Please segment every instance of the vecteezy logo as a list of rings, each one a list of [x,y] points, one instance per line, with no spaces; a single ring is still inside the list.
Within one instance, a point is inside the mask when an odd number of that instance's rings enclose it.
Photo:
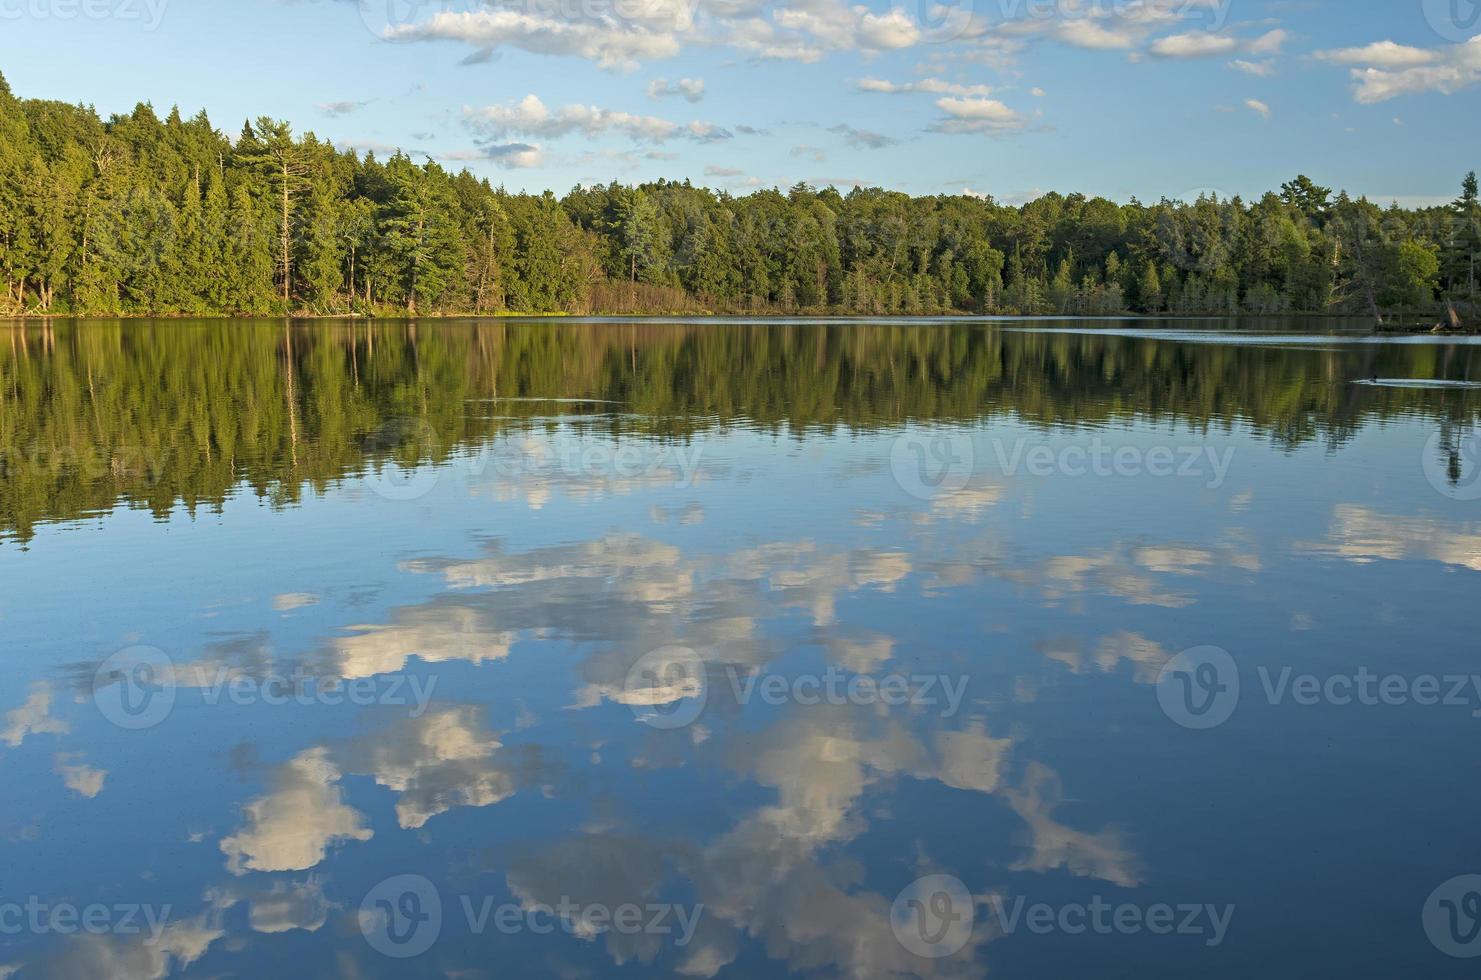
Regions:
[[[1205,646],[1183,651],[1163,665],[1156,684],[1157,698],[1165,714],[1176,723],[1186,728],[1200,730],[1214,728],[1228,720],[1239,702],[1239,674],[1237,664],[1228,652],[1218,647]]]
[[[665,646],[649,652],[635,662],[626,677],[620,700],[629,705],[639,720],[657,729],[674,729],[684,727],[696,720],[707,702],[708,691],[707,672],[704,660],[691,648],[679,646]]]
[[[406,468],[388,458],[377,464],[369,464],[364,477],[365,485],[379,496],[392,501],[409,501],[419,499],[432,491],[440,478],[441,468],[434,462],[418,463]],[[436,436],[430,425],[422,420],[406,420],[388,425],[373,441],[372,450],[382,445],[392,450],[410,446],[419,460],[424,456],[431,456],[436,443]]]
[[[975,6],[970,0],[964,3],[956,0],[917,0],[916,23],[924,43],[948,43],[960,38],[967,29],[973,26]]]
[[[431,881],[421,875],[403,874],[384,880],[369,891],[361,903],[358,918],[362,934],[369,945],[378,952],[392,958],[410,958],[426,952],[439,938],[442,925],[442,906],[440,894]]]
[[[370,31],[378,38],[387,39],[399,28],[425,21],[436,11],[452,9],[453,4],[448,0],[357,0],[362,20]]]
[[[967,487],[974,469],[974,450],[971,438],[965,434],[939,432],[930,434],[908,433],[896,438],[891,450],[891,470],[898,485],[912,496],[926,500],[943,493],[957,492]]]
[[[92,700],[103,717],[120,728],[135,730],[150,728],[165,720],[173,709],[176,697],[176,686],[172,660],[160,649],[147,646],[133,646],[114,653],[100,664],[94,674],[92,685]]]
[[[1463,501],[1481,500],[1481,428],[1473,427],[1466,430],[1451,433],[1437,432],[1428,441],[1424,450],[1423,464],[1426,479],[1440,493],[1452,499]]]
[[[1423,8],[1426,19],[1434,31],[1444,39],[1456,42],[1468,42],[1481,27],[1481,4],[1473,0],[1423,0]]]
[[[1432,944],[1443,953],[1454,958],[1473,958],[1481,955],[1481,875],[1469,874],[1452,878],[1434,890],[1425,903],[1422,919],[1424,929]]]
[[[964,884],[954,876],[938,874],[917,879],[899,893],[891,908],[891,926],[896,938],[904,948],[918,956],[935,959],[950,956],[962,949],[970,939],[974,925],[974,901]]]

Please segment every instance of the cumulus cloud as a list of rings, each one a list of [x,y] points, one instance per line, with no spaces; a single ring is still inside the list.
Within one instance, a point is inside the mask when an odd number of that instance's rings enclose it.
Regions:
[[[514,639],[513,632],[492,628],[475,610],[460,606],[446,607],[436,604],[399,609],[395,623],[388,625],[358,625],[348,628],[345,635],[332,640],[327,654],[337,675],[349,678],[366,677],[403,670],[413,655],[431,663],[457,661],[479,664],[506,658]]]
[[[1090,20],[1072,20],[1054,27],[1050,34],[1056,39],[1071,46],[1094,50],[1115,50],[1133,47],[1137,41],[1131,31],[1109,28]]]
[[[374,835],[359,812],[345,804],[339,783],[341,774],[322,746],[304,751],[277,770],[270,792],[245,806],[246,826],[220,841],[220,849],[227,857],[227,869],[238,876],[251,871],[289,871],[310,869],[325,859],[330,843],[342,840],[367,841]]]
[[[1139,59],[1141,50],[1154,38],[1173,32],[1174,38],[1222,37],[1228,13],[1227,0],[1137,0],[1118,4],[1085,4],[1070,2],[1025,7],[1029,14],[992,23],[984,17],[972,17],[956,36],[973,37],[988,48],[981,59],[990,63],[1012,60],[1024,44],[1036,40],[1053,41],[1073,47],[1095,51],[1127,51]],[[1184,49],[1199,42],[1175,40],[1162,44],[1166,51]],[[1234,41],[1217,43],[1231,51],[1242,42]]]
[[[1028,124],[1025,117],[998,100],[985,98],[944,97],[937,100],[936,105],[948,118],[939,122],[933,127],[936,131],[950,133],[1006,133],[1023,129]]]
[[[1252,111],[1258,114],[1263,118],[1269,120],[1272,115],[1272,109],[1265,103],[1256,99],[1251,98],[1245,100],[1244,105]]]
[[[538,753],[531,747],[516,750],[505,748],[496,735],[483,725],[483,708],[467,705],[441,706],[418,718],[408,718],[387,729],[354,741],[340,754],[348,771],[372,775],[377,783],[398,793],[396,812],[399,825],[407,829],[421,828],[433,817],[457,807],[482,807],[496,804],[514,794],[538,769]]]
[[[660,143],[675,138],[687,138],[699,142],[712,142],[730,138],[730,131],[709,123],[697,121],[682,125],[662,118],[578,104],[570,104],[554,109],[547,107],[540,98],[531,93],[517,102],[478,108],[464,107],[464,121],[469,127],[490,138],[498,140],[516,136],[556,139],[575,134],[594,139],[614,132],[640,142]],[[523,144],[518,152],[528,152],[539,148]]]
[[[391,26],[383,35],[387,40],[400,42],[423,41],[453,41],[472,46],[478,52],[491,52],[507,47],[538,54],[577,57],[592,61],[605,69],[634,70],[642,61],[672,57],[681,50],[680,35],[693,27],[693,5],[683,0],[653,0],[635,8],[636,17],[620,19],[608,15],[576,20],[537,12],[502,9],[482,9],[475,11],[440,11],[421,22]]]
[[[610,70],[630,71],[647,61],[671,58],[691,46],[724,46],[748,52],[756,58],[812,62],[833,51],[880,52],[912,47],[923,39],[922,27],[900,6],[882,10],[838,0],[795,0],[785,3],[768,3],[763,0],[647,0],[640,4],[624,4],[621,9],[541,10],[499,1],[472,11],[439,11],[409,23],[389,26],[381,36],[396,42],[457,42],[474,48],[467,61],[489,60],[499,49],[510,48],[541,54],[583,58]],[[695,100],[680,87],[674,94]]]
[[[705,92],[705,82],[701,79],[684,77],[672,82],[662,78],[653,80],[647,87],[647,95],[656,100],[671,97],[681,97],[690,103],[697,103],[703,99]]]
[[[1436,49],[1419,49],[1383,42],[1362,48],[1342,49],[1319,53],[1317,57],[1330,63],[1362,66],[1351,68],[1355,101],[1364,104],[1375,104],[1402,96],[1433,92],[1450,95],[1481,83],[1481,34],[1467,42]]]
[[[789,6],[778,6],[773,11],[774,22],[781,27],[793,30],[816,39],[823,47],[834,50],[887,51],[909,47],[921,40],[921,31],[904,9],[896,8],[877,14],[864,5],[847,6],[843,3],[806,0]]]

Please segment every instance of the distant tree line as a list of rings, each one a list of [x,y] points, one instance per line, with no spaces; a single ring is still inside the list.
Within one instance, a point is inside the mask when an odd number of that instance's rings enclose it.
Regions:
[[[1048,314],[1365,312],[1427,309],[1442,300],[1474,306],[1478,299],[1481,211],[1474,172],[1453,204],[1419,209],[1382,208],[1297,178],[1254,202],[1205,195],[1194,201],[1128,202],[1053,193],[1016,208],[971,195],[916,197],[877,188],[764,190],[740,197],[676,182],[574,188],[568,195],[510,193],[474,176],[397,154],[385,161],[343,150],[267,117],[247,124],[233,141],[201,114],[186,120],[174,109],[162,120],[148,104],[103,122],[91,107],[16,98],[0,76],[0,313],[153,314],[270,314],[728,311],[923,314],[951,312]]]

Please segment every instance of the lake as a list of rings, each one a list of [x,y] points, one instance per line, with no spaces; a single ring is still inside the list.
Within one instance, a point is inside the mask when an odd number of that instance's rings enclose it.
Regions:
[[[0,347],[0,626],[9,666],[0,680],[0,976],[1026,977],[1465,976],[1481,953],[1481,782],[1473,755],[1480,735],[1481,345],[1462,339],[1376,338],[1336,320],[1006,321],[53,321],[10,325]]]

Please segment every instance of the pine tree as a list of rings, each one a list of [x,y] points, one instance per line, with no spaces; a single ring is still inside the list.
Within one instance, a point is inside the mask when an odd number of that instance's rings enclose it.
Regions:
[[[271,182],[278,204],[280,220],[278,234],[278,272],[281,283],[282,306],[285,312],[291,309],[291,292],[293,281],[293,200],[303,189],[308,171],[303,148],[294,141],[290,124],[264,116],[259,118],[254,127],[246,127],[236,150],[244,162]]]

